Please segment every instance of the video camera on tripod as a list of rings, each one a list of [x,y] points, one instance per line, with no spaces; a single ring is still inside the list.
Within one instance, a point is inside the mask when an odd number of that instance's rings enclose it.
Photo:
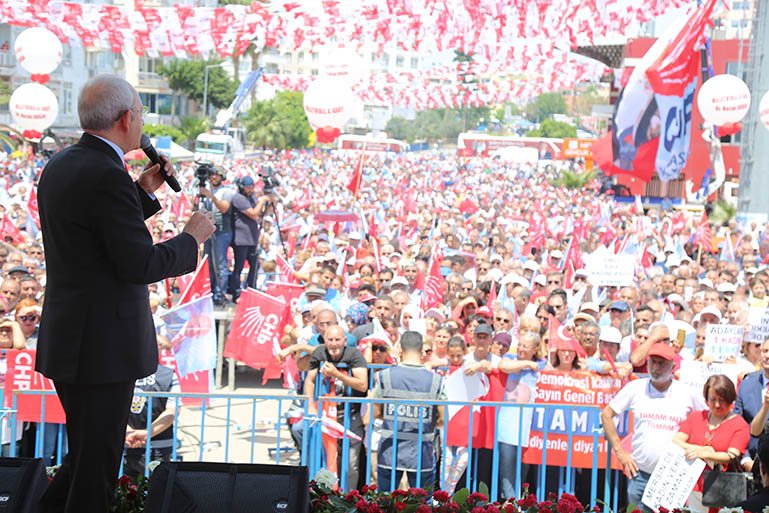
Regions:
[[[267,164],[262,166],[259,175],[264,185],[263,190],[263,194],[268,195],[273,193],[275,189],[280,186],[280,181],[276,178],[274,169],[271,165]]]
[[[207,163],[200,163],[195,171],[195,175],[198,181],[198,187],[206,187],[206,183],[209,178],[211,174],[219,173],[211,164]]]

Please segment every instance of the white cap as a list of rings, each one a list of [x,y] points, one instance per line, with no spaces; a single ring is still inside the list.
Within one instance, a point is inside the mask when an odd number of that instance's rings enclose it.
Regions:
[[[667,298],[668,302],[673,303],[679,304],[683,309],[688,309],[688,305],[687,303],[682,296],[676,293],[674,293],[667,296]]]
[[[584,302],[579,308],[579,312],[589,311],[600,312],[600,308],[598,304],[594,302]]]
[[[523,265],[523,269],[525,270],[529,270],[534,272],[538,271],[539,267],[539,266],[535,261],[531,260],[527,260]]]
[[[399,285],[408,286],[408,281],[402,276],[395,276],[391,279],[390,283],[390,287],[392,287],[396,285]]]
[[[496,268],[493,268],[488,271],[486,275],[486,279],[492,281],[497,282],[503,277],[503,273],[500,269]]]
[[[616,328],[609,326],[604,326],[600,328],[599,341],[621,344],[622,336],[620,331]]]
[[[668,268],[672,267],[676,267],[680,266],[681,262],[681,258],[677,255],[676,254],[672,254],[667,257],[666,261],[666,265]]]
[[[717,290],[718,292],[727,293],[735,293],[736,291],[736,287],[734,284],[727,282],[723,282],[718,285]]]
[[[708,288],[713,289],[714,287],[712,280],[709,278],[704,278],[699,281],[700,285],[702,285]]]
[[[560,259],[564,258],[562,257],[564,256],[562,251],[557,249],[555,250],[553,250],[550,254],[551,258]]]
[[[547,279],[545,275],[541,274],[538,274],[534,280],[534,283],[539,285],[542,286],[546,286],[547,282]]]
[[[489,261],[492,262],[497,261],[501,263],[503,260],[502,256],[498,254],[494,254],[490,257]]]
[[[722,319],[722,315],[719,309],[712,305],[711,305],[702,309],[699,313],[700,318],[705,315],[709,314],[713,315],[717,317],[719,321]]]

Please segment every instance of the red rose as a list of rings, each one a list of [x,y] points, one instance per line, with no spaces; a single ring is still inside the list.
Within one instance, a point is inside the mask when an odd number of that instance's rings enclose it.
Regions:
[[[505,503],[504,509],[505,513],[515,513],[516,511],[514,504],[508,503],[506,505]]]
[[[559,513],[577,513],[577,508],[575,503],[567,499],[561,498],[556,505],[556,511]]]
[[[670,511],[666,508],[662,506],[660,506],[658,510],[659,513],[670,513]]]
[[[344,497],[344,501],[351,502],[356,502],[361,496],[359,491],[358,490],[354,490],[350,492]]]
[[[432,513],[432,508],[427,505],[423,504],[419,506],[418,506],[415,513]]]
[[[450,497],[449,493],[443,490],[436,490],[433,494],[433,499],[437,501],[442,503],[446,503],[450,502]]]
[[[488,497],[486,495],[479,492],[474,492],[469,496],[468,500],[474,502],[472,503],[479,502],[486,502],[488,501]]]
[[[118,485],[123,488],[127,488],[129,486],[133,483],[132,479],[128,476],[124,475],[120,477],[118,481]]]
[[[494,505],[487,505],[486,508],[486,513],[500,513],[500,512],[499,508]]]
[[[400,502],[395,502],[394,505],[396,510],[398,511],[402,511],[406,509],[407,505],[406,503]]]
[[[135,501],[137,497],[137,493],[136,489],[133,489],[129,488],[126,494],[127,499],[130,501]]]
[[[399,490],[394,490],[390,495],[394,498],[401,497],[405,497],[409,496],[407,491],[398,489]]]
[[[429,495],[427,491],[421,488],[409,488],[408,493],[408,495],[416,497],[428,497]]]
[[[367,502],[363,499],[359,499],[355,504],[355,508],[359,511],[361,512],[365,512],[369,511],[369,503]]]
[[[471,513],[485,513],[485,508],[480,506],[475,506],[471,511]]]

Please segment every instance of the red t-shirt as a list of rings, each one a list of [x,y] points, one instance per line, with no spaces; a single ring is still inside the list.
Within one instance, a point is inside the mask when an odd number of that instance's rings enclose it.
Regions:
[[[750,427],[741,415],[735,415],[725,420],[713,430],[708,429],[708,410],[691,413],[679,426],[679,432],[685,433],[689,435],[687,442],[694,445],[710,446],[717,452],[725,452],[730,448],[735,448],[743,455],[747,449],[750,437]],[[703,491],[703,476],[700,477],[693,491]]]

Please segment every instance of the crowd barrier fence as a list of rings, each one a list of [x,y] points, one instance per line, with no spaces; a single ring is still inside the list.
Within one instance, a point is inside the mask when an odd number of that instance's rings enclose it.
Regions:
[[[201,394],[162,393],[137,393],[147,401],[146,407],[151,411],[153,401],[165,398],[175,406],[172,459],[178,459],[180,406],[184,400],[196,399],[202,402],[197,406],[185,406],[188,415],[200,415],[197,460],[248,463],[268,462],[255,457],[256,438],[253,431],[263,411],[277,409],[277,419],[270,419],[274,423],[276,448],[268,452],[270,463],[281,464],[287,461],[283,454],[294,447],[286,417],[289,410],[304,414],[301,421],[300,463],[309,467],[311,477],[324,466],[324,453],[320,418],[307,413],[307,396],[294,395],[236,394],[217,393]],[[569,408],[573,418],[580,419],[580,433],[589,432],[593,443],[592,468],[577,469],[572,464],[574,425],[567,423],[565,431],[568,449],[566,464],[563,468],[548,466],[548,438],[551,434],[548,421],[542,423],[541,461],[537,468],[537,486],[532,490],[541,501],[547,497],[547,492],[574,492],[579,477],[584,492],[589,481],[589,503],[603,502],[617,511],[621,478],[617,470],[604,471],[599,468],[611,469],[611,451],[599,452],[599,446],[606,443],[600,420],[600,408],[593,406],[518,404],[507,402],[483,402],[402,400],[397,403],[417,408],[420,418],[425,408],[469,405],[474,408],[493,408],[497,427],[492,451],[491,482],[487,484],[492,500],[500,497],[499,415],[503,408],[518,410],[518,434],[523,431],[523,419],[533,417],[548,419],[556,409]],[[369,412],[375,404],[385,404],[393,400],[387,399],[318,396],[318,411],[322,413],[324,403],[331,400],[344,410],[340,463],[340,486],[346,488],[350,447],[350,406],[356,403]],[[472,491],[479,491],[477,453],[473,446],[473,415],[469,415],[467,434],[467,470],[464,482],[457,483],[456,488],[466,487]],[[243,430],[234,424],[233,407],[237,404],[242,419],[244,405],[250,404],[250,453],[246,458],[241,450],[234,454],[232,448],[234,436],[242,434]],[[46,400],[54,391],[14,391],[9,409],[0,411],[6,415],[12,441],[17,438],[16,410],[18,397],[28,394],[41,396],[41,419],[45,417]],[[441,429],[435,440],[440,449],[436,484],[443,489],[449,469],[448,456],[451,450],[447,443],[447,429]],[[46,429],[56,429],[63,435],[64,426],[38,422],[34,456],[42,457]],[[216,440],[207,439],[207,420],[213,412],[219,416],[223,410],[224,417],[214,417],[224,421],[224,437],[217,433]],[[365,483],[372,484],[372,450],[366,450],[365,462],[361,461],[359,469],[365,469]],[[525,478],[521,472],[524,467],[518,450],[516,461],[516,477],[515,490],[521,490]],[[205,446],[215,442],[224,444],[223,455],[214,458],[206,454]],[[400,410],[394,408],[394,449],[393,460],[397,457],[397,427]],[[372,440],[374,421],[365,425],[365,440]],[[61,462],[63,436],[58,436],[57,464]],[[557,474],[557,489],[546,489],[546,483]],[[145,467],[150,464],[150,446],[145,451]],[[398,487],[394,471],[390,481],[391,489]],[[417,486],[429,487],[430,483],[420,483],[421,474],[417,473]],[[16,445],[11,443],[9,455],[16,456]],[[419,453],[416,461],[421,461],[422,444],[418,443]],[[417,441],[422,442],[423,434],[421,424]],[[147,430],[152,421],[148,417]]]

